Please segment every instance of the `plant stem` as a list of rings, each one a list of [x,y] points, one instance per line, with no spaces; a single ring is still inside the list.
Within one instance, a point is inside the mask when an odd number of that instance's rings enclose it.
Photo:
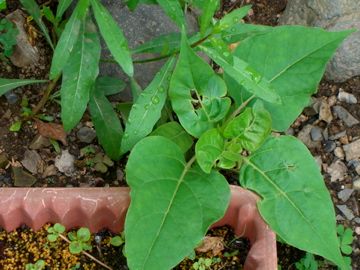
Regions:
[[[40,112],[40,111],[45,105],[51,93],[56,86],[57,82],[59,79],[61,75],[59,75],[49,83],[41,100],[40,101],[32,111],[32,115],[34,116]]]
[[[229,120],[233,119],[235,117],[250,103],[255,97],[255,95],[253,95],[250,97],[239,106],[232,114],[229,118]]]
[[[151,58],[136,60],[133,61],[134,64],[138,64],[145,63],[153,62],[168,58],[172,56],[180,53],[180,50],[177,50],[172,53],[167,54],[162,56]],[[193,48],[194,48],[206,41],[212,34],[213,33],[211,33],[206,36],[190,45],[192,49]],[[117,63],[115,60],[111,59],[102,59],[101,62],[110,63]]]
[[[100,261],[87,252],[85,251],[81,251],[81,253],[85,255],[90,258],[90,259],[94,261],[105,268],[110,270],[114,270],[112,268]],[[70,244],[71,242],[68,238],[61,234],[59,234],[60,238],[61,238],[65,241]]]

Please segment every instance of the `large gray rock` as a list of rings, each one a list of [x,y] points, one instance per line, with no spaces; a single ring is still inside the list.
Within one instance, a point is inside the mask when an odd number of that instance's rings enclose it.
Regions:
[[[360,30],[360,6],[359,1],[355,0],[288,0],[288,4],[284,13],[280,19],[280,24],[295,24],[309,26],[321,27],[331,31],[336,31],[354,28]],[[342,45],[337,51],[335,55],[328,65],[326,72],[326,77],[329,79],[340,82],[344,81],[354,76],[360,75],[360,31],[354,33],[344,41]]]
[[[129,43],[130,48],[134,48],[137,46],[158,36],[174,32],[179,32],[179,28],[170,20],[159,6],[153,5],[140,5],[132,12],[123,4],[118,3],[122,1],[107,0],[101,1],[108,9],[114,18],[118,23],[122,29]],[[139,64],[135,65],[135,79],[143,89],[148,85],[162,66],[165,61],[159,61],[143,64]],[[100,75],[119,76],[127,81],[125,76],[120,67],[116,64],[102,63],[100,69]],[[188,15],[188,27],[191,33],[197,29],[197,23],[194,15]],[[127,88],[121,95],[122,99],[129,100],[130,98],[130,92]],[[109,51],[105,50],[102,57],[111,58]],[[150,58],[155,56],[147,54],[145,58]]]

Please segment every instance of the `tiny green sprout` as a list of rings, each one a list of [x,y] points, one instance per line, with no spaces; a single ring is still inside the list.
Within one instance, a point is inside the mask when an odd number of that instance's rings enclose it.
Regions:
[[[340,246],[342,253],[346,255],[350,255],[352,253],[352,249],[351,245],[353,241],[354,237],[353,236],[353,232],[350,228],[346,228],[342,225],[338,225],[337,227],[337,231],[340,244]]]
[[[43,260],[39,260],[34,263],[35,264],[30,263],[26,264],[25,267],[26,270],[41,270],[45,268],[45,261]]]
[[[49,139],[49,140],[53,147],[56,153],[60,154],[61,153],[61,149],[59,143],[57,141],[53,139]]]
[[[121,237],[123,236],[118,236],[120,235],[113,237],[112,237],[110,241],[110,244],[116,247],[118,247],[124,244],[125,242],[123,238]]]
[[[51,242],[55,242],[59,236],[61,234],[65,232],[65,227],[62,225],[58,223],[57,223],[47,229],[48,234],[47,239]]]
[[[91,154],[95,154],[96,152],[95,148],[93,147],[95,146],[88,145],[88,146],[81,148],[80,151],[81,156],[87,156]]]
[[[76,270],[80,269],[80,265],[81,267],[80,263],[78,263],[70,268],[72,269],[70,270]]]
[[[15,122],[10,126],[9,130],[13,132],[17,132],[20,131],[22,125],[22,121],[19,120]]]
[[[76,233],[72,232],[68,234],[69,238],[71,242],[69,246],[69,249],[72,254],[78,254],[85,250],[91,250],[92,246],[88,243],[90,240],[91,234],[88,228],[80,228]]]
[[[203,270],[210,269],[210,267],[213,263],[213,260],[210,258],[199,258],[197,262],[194,262],[194,264],[192,266],[193,269],[198,270]]]
[[[318,268],[318,262],[315,258],[313,254],[309,253],[305,253],[307,254],[299,261],[295,263],[295,266],[297,270],[317,270]]]

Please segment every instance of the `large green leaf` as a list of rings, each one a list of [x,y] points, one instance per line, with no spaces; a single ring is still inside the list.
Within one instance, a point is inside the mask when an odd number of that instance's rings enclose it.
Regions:
[[[180,4],[178,0],[156,0],[158,3],[169,17],[178,25],[180,29],[184,26],[186,25],[186,20]]]
[[[332,261],[341,267],[344,263],[339,248],[339,243],[336,233],[336,225],[334,208],[328,191],[323,180],[317,164],[305,145],[293,137],[287,136],[271,137],[254,153],[249,157],[244,159],[244,164],[241,169],[239,178],[241,185],[258,193],[262,198],[258,205],[261,215],[274,231],[284,240],[291,245],[314,254],[320,255]]]
[[[266,109],[271,113],[273,120],[273,128],[282,131],[286,130],[301,112],[304,106],[308,105],[310,96],[316,92],[318,83],[321,79],[328,61],[338,46],[352,31],[334,32],[327,32],[318,28],[308,28],[300,26],[282,26],[245,39],[238,46],[234,55],[245,61],[268,81],[275,90],[280,96],[282,100],[282,104],[275,104],[265,103]]]
[[[216,171],[206,174],[196,165],[191,167],[191,162],[186,162],[180,148],[171,140],[158,136],[150,136],[139,142],[132,150],[126,167],[127,180],[131,190],[131,203],[126,217],[125,228],[126,241],[125,249],[130,269],[163,270],[171,269],[193,250],[195,246],[199,243],[211,224],[221,218],[224,214],[229,202],[230,194],[229,187],[224,177]]]
[[[77,5],[69,20],[66,24],[64,30],[61,35],[55,50],[52,60],[50,71],[50,79],[53,79],[61,73],[69,59],[72,52],[74,48],[74,46],[78,39],[81,24],[84,19],[86,15],[89,3],[89,0],[80,0]]]
[[[96,21],[99,27],[101,34],[105,41],[105,42],[114,58],[122,68],[128,76],[132,77],[134,72],[132,60],[127,41],[122,31],[107,9],[101,4],[99,0],[91,0],[92,5]]]
[[[230,44],[234,43],[238,43],[246,38],[264,33],[266,33],[266,31],[270,31],[274,28],[273,27],[261,25],[248,24],[242,23],[237,23],[231,27],[223,29],[221,33],[222,36],[225,41]]]
[[[172,52],[177,50],[180,46],[181,40],[181,34],[179,33],[172,33],[168,34],[162,35],[142,44],[138,46],[134,49],[133,48],[132,53],[136,54],[141,53],[159,53],[163,55],[168,54]]]
[[[71,130],[80,120],[87,107],[90,91],[94,85],[98,72],[98,67],[101,49],[100,42],[95,26],[89,17],[83,19],[79,35],[73,51],[64,69],[61,91],[61,115],[65,130]]]
[[[252,108],[248,108],[242,113],[229,122],[226,126],[223,133],[225,138],[232,139],[236,138],[244,149],[251,151],[255,151],[265,140],[271,132],[272,121],[270,113],[264,108],[262,102],[256,102]]]
[[[199,47],[219,65],[223,68],[226,73],[239,84],[243,86],[250,92],[260,98],[271,103],[281,103],[281,99],[267,80],[260,73],[247,63],[234,55],[232,58],[233,63],[229,63],[225,57],[230,56],[230,52],[228,55],[221,55],[217,50],[210,47],[204,46]]]
[[[0,96],[6,93],[6,92],[21,86],[28,85],[28,84],[41,83],[48,82],[45,80],[36,80],[18,79],[10,79],[0,78]]]
[[[191,147],[193,143],[193,139],[182,127],[178,122],[172,121],[174,122],[169,122],[164,124],[160,126],[151,133],[150,135],[155,136],[162,136],[167,138],[171,140],[179,146],[183,153],[186,153]]]
[[[72,0],[59,0],[59,3],[57,7],[56,13],[56,17],[57,19],[61,19],[66,10],[68,9],[72,2]]]
[[[224,82],[203,59],[198,56],[187,43],[186,35],[183,32],[181,49],[179,59],[171,80],[169,93],[173,109],[179,118],[180,122],[187,132],[196,137],[200,137],[202,133],[211,128],[219,121],[225,117],[230,107],[230,99],[225,96],[227,92],[226,86]]]
[[[20,0],[21,3],[28,13],[32,16],[34,20],[37,24],[41,30],[52,49],[54,49],[54,46],[50,36],[47,28],[44,22],[42,21],[40,8],[39,7],[35,0]]]
[[[95,87],[89,102],[89,107],[91,115],[92,120],[95,126],[97,136],[100,143],[103,147],[107,155],[111,158],[115,160],[119,159],[121,155],[121,140],[123,132],[119,119],[111,104],[105,96],[102,88]]]
[[[151,132],[156,123],[160,118],[162,109],[165,103],[167,96],[167,91],[169,84],[171,73],[175,62],[175,58],[170,58],[156,76],[147,88],[139,95],[130,112],[121,146],[123,153],[127,152],[139,141]]]

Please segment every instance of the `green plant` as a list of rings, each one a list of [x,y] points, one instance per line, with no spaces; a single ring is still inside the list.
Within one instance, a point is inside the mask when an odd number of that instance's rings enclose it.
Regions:
[[[41,102],[33,109],[32,118],[37,115],[61,77],[61,117],[66,130],[70,130],[77,124],[88,106],[100,143],[108,156],[116,160],[130,152],[126,168],[126,178],[131,190],[131,202],[125,222],[125,249],[130,269],[170,269],[187,256],[200,241],[210,225],[222,217],[229,203],[230,191],[222,170],[229,170],[239,175],[239,182],[242,187],[255,191],[261,198],[257,206],[265,221],[285,242],[298,248],[324,257],[344,269],[350,269],[341,254],[336,232],[335,211],[318,167],[305,145],[294,137],[282,135],[301,112],[315,92],[324,72],[326,64],[338,46],[353,31],[328,32],[321,29],[298,26],[271,27],[246,24],[241,20],[249,10],[249,5],[233,11],[220,20],[212,19],[220,0],[167,1],[163,0],[130,0],[126,2],[132,10],[140,3],[160,5],[168,16],[178,25],[182,32],[161,36],[130,50],[120,28],[99,0],[79,0],[56,43],[50,71],[50,81]],[[105,62],[116,62],[130,78],[134,104],[121,104],[116,107],[122,114],[122,123],[106,96],[123,90],[123,83],[117,79],[97,76],[100,57],[100,33],[113,56]],[[152,81],[142,92],[134,79],[132,55],[151,53],[158,56],[134,61],[138,64],[164,59],[168,59]],[[199,20],[200,32],[193,34],[187,32],[185,13],[193,5],[201,12]],[[33,0],[21,0],[23,4],[45,34],[40,9]],[[13,88],[38,81],[31,81],[0,79],[0,95]],[[224,72],[217,72],[199,56],[199,52],[206,53]],[[66,9],[65,1],[60,1],[58,8]]]
[[[213,263],[212,259],[210,258],[200,258],[195,262],[194,263],[193,262],[192,269],[197,270],[201,270],[212,269],[210,268]]]
[[[37,260],[34,264],[30,263],[26,264],[25,267],[26,270],[41,270],[45,268],[45,261],[43,260]]]
[[[4,56],[9,57],[12,55],[13,51],[13,46],[17,44],[16,36],[18,35],[18,30],[14,24],[12,22],[5,18],[4,18],[0,20],[0,48],[4,55]]]
[[[81,253],[97,263],[107,269],[112,270],[112,268],[97,259],[86,251],[92,249],[90,242],[91,234],[88,228],[83,227],[79,229],[75,232],[68,232],[68,238],[64,235],[65,231],[65,227],[58,223],[57,223],[47,229],[48,233],[47,239],[51,242],[56,242],[60,238],[69,244],[69,251],[73,254],[77,254]],[[81,267],[76,265],[71,268],[75,269],[79,269],[77,268]]]
[[[351,267],[351,258],[350,256],[352,252],[352,243],[354,239],[353,232],[351,228],[346,228],[342,225],[338,225],[337,228],[338,240],[339,238],[341,252],[348,256],[344,256],[344,260],[349,267]]]
[[[315,258],[313,254],[307,252],[304,257],[299,261],[295,263],[295,266],[297,270],[317,270],[318,268],[318,262]]]

